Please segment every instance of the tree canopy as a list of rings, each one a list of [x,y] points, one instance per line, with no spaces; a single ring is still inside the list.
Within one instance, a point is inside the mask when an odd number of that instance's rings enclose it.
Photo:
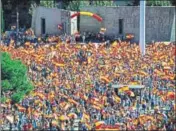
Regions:
[[[12,93],[11,98],[14,103],[19,102],[24,96],[24,95],[28,94],[32,89],[33,91],[33,86],[31,82],[28,80],[27,73],[27,69],[25,65],[19,60],[12,60],[9,54],[7,53],[2,53],[2,79],[2,92],[8,92]]]
[[[163,0],[146,0],[146,5],[149,6],[175,6],[176,4],[175,0],[165,0],[167,1]],[[140,0],[133,0],[133,6],[138,6],[140,2]]]

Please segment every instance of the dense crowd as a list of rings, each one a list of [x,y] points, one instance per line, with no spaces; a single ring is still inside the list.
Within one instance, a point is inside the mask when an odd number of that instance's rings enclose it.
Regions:
[[[109,45],[105,43],[71,44],[67,39],[63,40],[58,36],[51,36],[47,41],[37,38],[41,43],[36,46],[34,41],[25,42],[24,46],[14,47],[15,43],[11,38],[8,46],[2,43],[0,47],[2,51],[10,53],[13,59],[19,59],[28,66],[28,75],[36,88],[18,104],[13,105],[10,99],[0,106],[3,107],[3,116],[1,120],[2,125],[2,129],[23,130],[41,129],[50,130],[74,130],[76,121],[78,121],[78,129],[81,130],[164,130],[175,130],[175,93],[175,53],[175,45],[172,43],[167,43],[157,42],[146,46],[146,55],[141,57],[138,44],[131,44],[127,42],[114,42]],[[131,89],[129,85],[144,85],[144,88],[138,89]],[[113,85],[124,85],[116,90]],[[2,94],[7,96],[11,93],[10,91]]]
[[[6,31],[3,35],[3,44],[9,46],[9,45],[12,39],[14,41],[16,49],[17,48],[21,46],[24,46],[24,43],[27,42],[34,43],[34,47],[37,47],[39,45],[49,43],[56,44],[59,40],[62,41],[66,41],[67,43],[74,44],[79,42],[80,43],[96,42],[97,43],[104,42],[110,39],[112,38],[110,38],[105,36],[104,34],[100,33],[94,34],[90,32],[85,32],[82,34],[81,34],[78,32],[72,35],[65,34],[59,35],[49,35],[47,34],[39,36],[41,37],[36,37],[34,34],[33,30],[31,29],[26,30],[22,28],[22,29],[18,30],[20,31],[18,32],[15,30],[14,29],[10,31]]]

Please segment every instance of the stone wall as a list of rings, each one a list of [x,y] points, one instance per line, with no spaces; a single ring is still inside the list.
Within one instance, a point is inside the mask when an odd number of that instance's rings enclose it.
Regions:
[[[38,7],[33,13],[32,22],[32,28],[34,31],[36,36],[40,36],[41,34],[41,18],[45,18],[46,24],[46,34],[61,34],[65,32],[69,34],[70,30],[69,24],[70,22],[70,13],[69,11],[53,8]],[[59,30],[58,28],[58,24],[62,24],[63,26],[63,30]]]
[[[139,7],[129,6],[121,6],[119,7],[85,7],[80,10],[83,11],[87,11],[95,13],[99,15],[103,18],[103,22],[101,23],[99,22],[95,19],[91,17],[85,16],[81,16],[80,27],[80,31],[82,32],[86,31],[95,32],[93,33],[99,32],[100,28],[105,26],[107,30],[106,35],[116,37],[120,36],[119,31],[119,19],[123,19],[124,22],[123,33],[124,36],[126,33],[133,33],[135,36],[135,41],[139,41],[139,21],[140,11]],[[146,7],[146,42],[149,42],[153,40],[158,41],[170,41],[172,29],[174,28],[175,24],[173,24],[174,20],[175,8],[173,7]]]

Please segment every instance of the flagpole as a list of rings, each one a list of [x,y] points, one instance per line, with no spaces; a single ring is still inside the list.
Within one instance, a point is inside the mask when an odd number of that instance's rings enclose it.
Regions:
[[[145,0],[141,0],[140,3],[140,43],[139,41],[140,49],[143,57],[144,54],[145,56],[145,10],[146,6],[144,5],[146,5],[146,1]]]

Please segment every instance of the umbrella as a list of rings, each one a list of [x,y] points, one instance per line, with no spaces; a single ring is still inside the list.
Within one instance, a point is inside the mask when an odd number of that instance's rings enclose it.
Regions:
[[[69,116],[67,117],[71,118],[75,118],[76,120],[77,116],[75,113],[71,113],[67,115]]]
[[[63,121],[68,120],[70,119],[66,116],[65,115],[61,115],[59,118],[59,120]]]

